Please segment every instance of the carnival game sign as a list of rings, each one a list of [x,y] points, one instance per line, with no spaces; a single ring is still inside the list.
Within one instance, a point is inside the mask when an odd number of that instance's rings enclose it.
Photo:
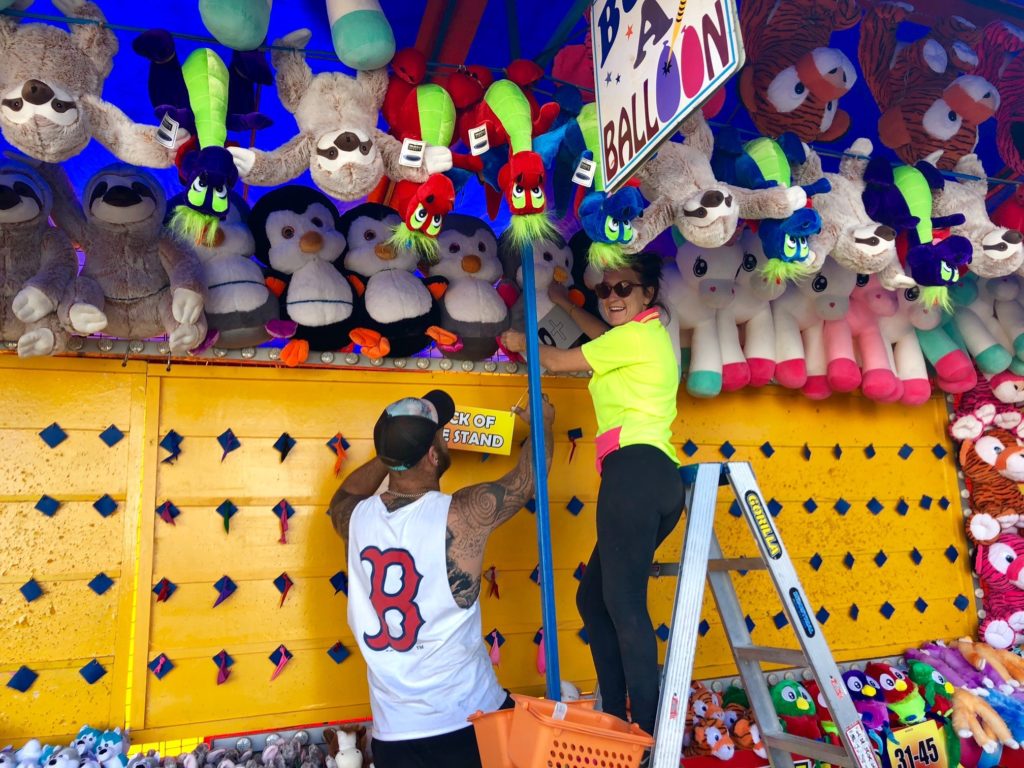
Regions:
[[[464,406],[457,406],[454,416],[444,428],[442,435],[450,449],[507,455],[511,453],[515,418],[512,412]]]
[[[657,148],[674,134],[680,123],[742,67],[744,57],[735,0],[595,0],[591,15],[596,94],[601,133],[603,173],[608,192],[618,189]]]

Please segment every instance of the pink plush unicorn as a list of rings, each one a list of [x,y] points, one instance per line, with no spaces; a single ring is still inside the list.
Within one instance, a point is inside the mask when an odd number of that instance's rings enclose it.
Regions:
[[[857,285],[851,294],[849,311],[844,319],[825,323],[825,344],[832,347],[835,353],[859,360],[861,371],[861,390],[867,398],[884,402],[896,402],[904,395],[902,382],[895,373],[890,357],[891,350],[882,333],[879,322],[881,318],[892,318],[898,310],[898,302],[895,292],[884,289],[877,274],[857,276]]]

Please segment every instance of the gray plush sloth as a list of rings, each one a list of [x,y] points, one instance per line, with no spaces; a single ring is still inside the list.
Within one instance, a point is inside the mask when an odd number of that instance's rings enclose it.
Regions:
[[[53,221],[86,251],[86,265],[57,311],[64,326],[86,335],[102,331],[107,335],[128,339],[145,339],[167,335],[171,353],[184,354],[204,340],[208,324],[203,312],[206,290],[201,262],[191,248],[163,225],[167,205],[162,187],[152,175],[140,169],[118,164],[101,169],[87,183],[80,203],[62,167],[43,164],[39,169],[54,190]]]
[[[314,76],[301,50],[311,37],[309,30],[301,29],[277,41],[274,45],[295,49],[273,53],[278,95],[285,108],[294,115],[300,131],[298,135],[277,149],[269,152],[239,147],[230,148],[243,182],[260,186],[275,186],[293,180],[308,169],[315,184],[325,193],[339,200],[356,200],[369,194],[385,174],[395,180],[426,181],[430,174],[447,171],[452,167],[451,152],[447,147],[426,146],[422,168],[400,165],[401,142],[377,128],[377,120],[388,86],[387,69],[360,72],[353,78],[339,72],[324,72]]]
[[[52,202],[51,190],[36,171],[20,163],[6,162],[0,165],[0,339],[17,343],[18,354],[23,357],[48,354],[65,351],[68,335],[58,321],[56,309],[75,278],[78,268],[77,256],[65,234],[48,223]]]
[[[54,5],[67,16],[95,20],[96,24],[73,24],[70,32],[48,24],[19,22],[16,16],[0,15],[0,129],[8,142],[30,157],[49,163],[63,162],[81,152],[93,136],[120,160],[139,166],[161,168],[171,166],[175,151],[159,144],[156,139],[156,127],[136,124],[116,107],[101,98],[103,84],[111,69],[118,42],[99,8],[86,0],[54,0]],[[31,4],[31,0],[23,0],[15,6],[23,8]],[[179,133],[179,143],[188,137]]]

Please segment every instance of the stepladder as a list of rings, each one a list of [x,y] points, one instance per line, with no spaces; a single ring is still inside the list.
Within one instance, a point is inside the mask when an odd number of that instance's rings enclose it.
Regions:
[[[686,488],[686,522],[671,624],[662,674],[661,692],[650,761],[651,768],[678,768],[686,725],[686,713],[692,681],[706,581],[714,598],[731,651],[765,745],[770,763],[777,768],[793,768],[795,756],[846,768],[878,768],[879,763],[791,561],[748,462],[693,464],[682,469]],[[839,745],[785,733],[774,708],[762,663],[805,668],[815,678],[838,731]],[[731,572],[767,570],[799,648],[768,647],[754,644],[732,579]],[[725,558],[714,528],[720,488],[728,485],[757,545],[758,556]]]

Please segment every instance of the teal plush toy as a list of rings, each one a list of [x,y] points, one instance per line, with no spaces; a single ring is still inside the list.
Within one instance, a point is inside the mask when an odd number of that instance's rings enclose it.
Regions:
[[[208,31],[219,43],[234,50],[245,51],[254,50],[262,44],[266,37],[268,29],[272,0],[199,0],[199,9],[202,20]]]
[[[331,33],[336,54],[343,63],[356,70],[374,70],[386,66],[395,55],[395,39],[390,25],[377,0],[327,0],[326,4],[331,27]]]

